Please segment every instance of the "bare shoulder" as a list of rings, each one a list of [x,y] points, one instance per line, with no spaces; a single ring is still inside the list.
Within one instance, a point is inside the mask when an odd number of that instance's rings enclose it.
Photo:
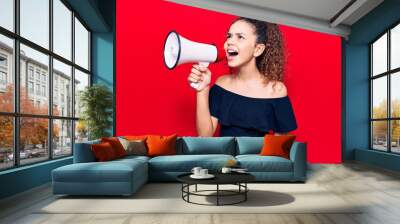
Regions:
[[[279,97],[283,97],[287,96],[287,89],[284,83],[280,81],[275,81],[270,83],[269,83],[267,87],[268,91],[271,95],[271,97],[277,98]]]
[[[230,84],[232,80],[232,79],[231,75],[227,74],[228,75],[222,75],[218,77],[215,83],[216,84],[224,88],[228,87]]]

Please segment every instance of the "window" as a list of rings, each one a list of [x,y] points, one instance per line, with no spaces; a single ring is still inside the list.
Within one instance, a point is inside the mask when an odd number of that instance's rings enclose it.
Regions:
[[[1,92],[5,92],[6,91],[7,83],[7,56],[3,54],[0,51],[0,90]]]
[[[12,61],[14,48],[14,43],[12,39],[5,36],[0,33],[0,77],[0,112],[10,113],[14,112],[14,88],[13,77],[14,75],[13,66],[9,65]],[[0,14],[4,11],[1,7],[4,2],[0,1]],[[2,19],[2,15],[0,15],[0,22]],[[1,148],[1,142],[0,144],[0,150]],[[0,162],[1,165],[1,159]],[[0,138],[1,140],[1,135]]]
[[[34,79],[34,74],[33,67],[31,66],[29,66],[29,72],[28,70],[29,75],[29,79],[32,80]]]
[[[58,115],[60,114],[59,108],[57,108],[55,104],[57,104],[61,102],[58,101],[59,93],[60,91],[60,99],[62,104],[60,104],[60,106],[64,105],[64,101],[65,101],[64,97],[65,95],[69,96],[73,94],[72,93],[70,89],[65,89],[64,86],[66,83],[70,83],[71,86],[72,82],[72,67],[61,62],[55,59],[53,61],[54,70],[53,68],[53,79],[54,77],[53,87],[54,93],[53,98],[54,96],[53,104],[53,114]],[[72,109],[70,106],[66,108],[65,115],[63,112],[61,116],[65,116],[72,117]],[[72,104],[72,102],[68,102],[68,106]],[[72,101],[72,98],[68,99],[66,99]]]
[[[6,116],[0,115],[0,124],[1,128],[0,130],[0,134],[3,138],[0,138],[0,170],[10,168],[14,166],[14,150],[13,152],[14,144],[14,140],[13,142],[14,135],[14,131],[13,117],[11,116]]]
[[[59,107],[58,98],[58,91],[56,90],[54,90],[53,97],[53,115],[59,115],[59,110],[58,105]]]
[[[0,55],[0,66],[3,67],[7,67],[7,60],[6,56]]]
[[[400,23],[398,25],[388,30],[370,45],[371,59],[371,76],[370,80],[371,84],[371,146],[372,150],[377,150],[394,153],[400,153],[400,74]]]
[[[36,1],[28,0],[20,0],[20,34],[24,37],[41,46],[47,49],[49,48],[49,13],[44,13],[49,11],[49,0],[34,0]]]
[[[75,60],[76,64],[77,64],[86,69],[90,68],[89,67],[89,33],[87,30],[77,18],[75,18]]]
[[[14,19],[13,21],[14,15],[14,0],[1,0],[0,3],[0,26],[11,31],[14,31]]]
[[[42,96],[46,97],[46,86],[43,86],[42,84]]]
[[[19,143],[20,145],[19,149],[20,162],[22,165],[40,161],[47,160],[49,157],[49,153],[48,134],[47,136],[48,128],[48,120],[41,118],[21,117],[20,120],[20,136]],[[40,104],[39,100],[36,104]],[[35,133],[34,135],[31,133]]]
[[[40,70],[37,69],[36,72],[36,80],[39,81],[40,81]],[[43,55],[42,54],[42,56],[43,56]]]
[[[5,85],[6,85],[7,81],[7,74],[5,72],[1,71],[0,72],[0,84]]]
[[[80,99],[81,92],[89,85],[89,75],[78,70],[76,70],[75,73],[75,95],[75,117],[79,117],[81,113],[81,108],[79,107]]]
[[[0,170],[10,169],[25,165],[72,155],[74,142],[78,139],[83,140],[87,139],[87,132],[86,125],[79,121],[80,113],[74,112],[80,96],[74,95],[90,84],[90,33],[86,26],[78,17],[66,1],[58,0],[0,0],[0,64]],[[15,78],[19,86],[15,89]],[[19,61],[15,62],[14,58],[18,57]],[[15,72],[16,65],[20,65]],[[20,22],[14,25],[14,21]],[[20,91],[15,94],[15,90]]]
[[[72,152],[72,124],[71,120],[65,120],[55,119],[57,120],[53,120],[53,144],[54,148],[53,153],[53,157],[58,157],[66,155],[70,155]]]
[[[54,26],[53,24],[54,48],[54,52],[71,61],[72,35],[72,25],[71,21],[72,17],[72,12],[59,0],[53,0],[53,5],[54,9],[53,12],[53,20]]]
[[[392,29],[390,33],[391,37],[391,41],[390,45],[391,47],[391,52],[390,50],[391,56],[390,55],[391,61],[391,69],[395,69],[400,67],[400,25],[397,25],[396,27]]]
[[[36,95],[39,96],[40,94],[40,84],[36,84]]]
[[[34,85],[32,81],[29,81],[28,84],[29,94],[33,94],[34,92]]]

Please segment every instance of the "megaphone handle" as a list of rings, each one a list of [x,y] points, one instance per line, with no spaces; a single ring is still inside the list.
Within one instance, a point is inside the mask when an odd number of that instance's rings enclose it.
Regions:
[[[199,62],[199,64],[198,62],[199,66],[207,68],[205,67],[208,67],[210,63],[208,62]]]
[[[205,68],[209,66],[210,63],[208,62],[200,62],[197,64],[201,67],[205,67]],[[199,83],[192,82],[190,85],[191,87],[197,90],[199,86]]]

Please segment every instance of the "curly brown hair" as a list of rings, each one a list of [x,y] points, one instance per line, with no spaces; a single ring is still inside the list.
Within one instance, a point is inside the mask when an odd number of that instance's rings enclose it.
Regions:
[[[284,45],[282,34],[279,28],[276,24],[270,23],[244,17],[240,17],[233,21],[232,24],[238,21],[244,21],[252,25],[255,29],[255,33],[257,37],[256,44],[265,44],[265,50],[261,55],[256,58],[256,65],[259,71],[266,77],[268,81],[283,81],[284,67],[285,64]]]

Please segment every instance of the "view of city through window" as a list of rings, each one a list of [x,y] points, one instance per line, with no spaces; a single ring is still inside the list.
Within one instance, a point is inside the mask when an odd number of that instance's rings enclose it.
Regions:
[[[371,144],[373,149],[387,152],[400,153],[400,67],[400,24],[388,31],[371,44],[371,101],[372,108],[371,121]]]
[[[75,15],[73,11],[60,0],[20,0],[20,29],[14,29],[14,0],[0,0],[0,7],[0,162],[0,170],[60,157],[72,155],[73,141],[82,141],[87,140],[87,133],[85,122],[79,120],[81,110],[79,106],[80,92],[90,84],[90,52],[89,32]],[[49,18],[49,13],[43,13],[53,9],[53,18]],[[51,32],[53,39],[48,39]],[[52,50],[50,44],[52,40],[53,45]],[[13,31],[20,30],[19,34]],[[54,24],[50,28],[49,24]]]

